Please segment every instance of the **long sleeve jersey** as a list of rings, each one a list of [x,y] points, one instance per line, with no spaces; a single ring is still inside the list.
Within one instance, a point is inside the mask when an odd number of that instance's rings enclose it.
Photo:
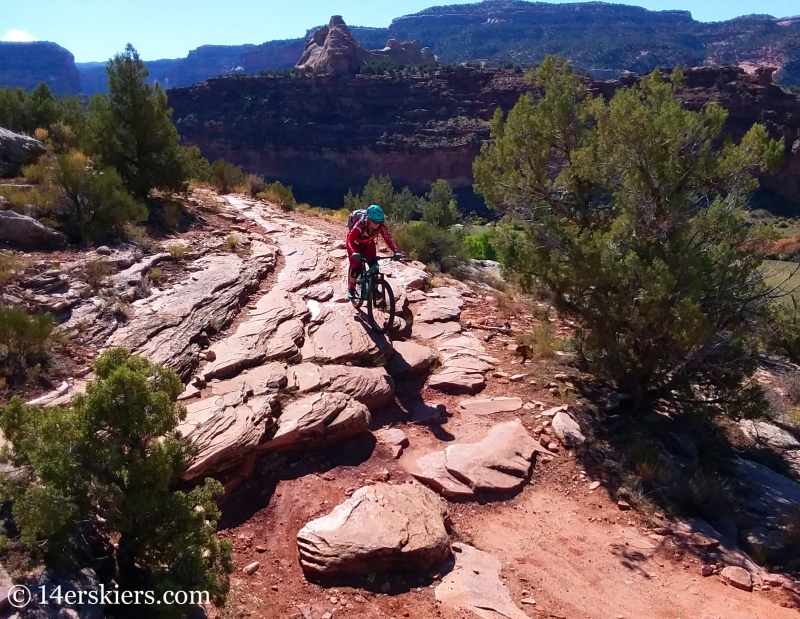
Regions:
[[[381,224],[378,229],[371,233],[366,228],[366,224],[362,229],[362,221],[357,221],[349,232],[346,242],[347,248],[349,253],[360,253],[360,248],[369,243],[374,243],[379,232],[389,248],[395,253],[399,251],[388,230],[385,224]]]

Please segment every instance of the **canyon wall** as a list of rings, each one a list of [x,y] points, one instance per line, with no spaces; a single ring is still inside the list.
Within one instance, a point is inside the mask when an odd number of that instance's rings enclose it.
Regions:
[[[462,205],[480,210],[482,201],[472,193],[472,162],[489,136],[489,122],[496,108],[511,109],[522,93],[533,89],[523,76],[509,70],[445,67],[428,75],[406,78],[362,75],[281,77],[271,76],[213,79],[193,87],[169,90],[168,94],[174,120],[185,143],[199,146],[208,159],[223,157],[255,173],[293,185],[300,200],[331,207],[341,207],[343,195],[350,189],[360,189],[371,175],[388,174],[398,185],[421,191],[438,178],[447,179],[459,192]],[[787,164],[779,174],[762,178],[763,189],[780,199],[800,206],[800,98],[771,83],[771,71],[750,75],[737,67],[700,68],[686,70],[686,88],[679,94],[689,109],[698,109],[708,101],[717,101],[731,113],[725,129],[736,140],[755,122],[764,122],[773,136],[786,139]],[[636,82],[636,75],[616,80],[590,82],[591,90],[608,97],[619,87]]]
[[[0,86],[20,87],[29,90],[34,88],[41,82],[45,82],[51,91],[61,93],[79,93],[81,89],[80,76],[74,61],[74,56],[67,50],[54,43],[44,42],[0,42]]]

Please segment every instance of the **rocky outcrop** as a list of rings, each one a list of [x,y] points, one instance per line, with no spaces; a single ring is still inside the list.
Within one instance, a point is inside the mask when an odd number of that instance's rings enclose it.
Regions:
[[[202,258],[194,263],[195,271],[184,281],[167,291],[135,303],[136,312],[132,319],[113,334],[108,344],[114,346],[124,346],[156,363],[164,364],[176,370],[181,376],[186,377],[197,364],[200,347],[196,343],[199,337],[208,333],[216,333],[229,323],[247,296],[276,265],[276,252],[268,246],[261,244],[264,248],[254,247],[256,258],[247,264],[238,256],[231,254]]]
[[[288,389],[296,389],[298,394],[306,394],[324,390],[345,393],[364,405],[371,410],[377,409],[391,401],[394,395],[395,381],[389,376],[384,368],[365,368],[336,365],[319,365],[311,363],[301,363],[290,368],[288,372]]]
[[[381,483],[361,488],[329,514],[308,523],[298,532],[297,539],[301,567],[304,571],[327,575],[341,573],[357,574],[402,569],[424,569],[438,566],[450,556],[449,537],[447,526],[448,513],[445,503],[431,491],[417,484],[392,485]]]
[[[23,167],[36,161],[46,150],[42,143],[30,137],[9,131],[0,127],[0,177],[15,177],[20,175]]]
[[[309,37],[302,55],[296,65],[297,69],[305,69],[319,75],[338,75],[358,73],[366,63],[386,58],[397,64],[410,65],[436,61],[435,56],[428,48],[422,48],[418,41],[402,43],[391,38],[383,49],[370,51],[359,45],[341,16],[333,16],[328,25],[317,30]]]
[[[23,246],[40,248],[44,247],[59,248],[63,247],[68,243],[65,235],[42,224],[33,218],[10,211],[0,211],[0,240]]]
[[[495,109],[510,110],[522,94],[534,90],[524,76],[511,70],[444,67],[429,74],[407,77],[340,75],[293,78],[266,76],[237,80],[213,79],[198,87],[168,91],[177,127],[186,144],[198,145],[209,158],[225,157],[250,171],[293,185],[299,200],[340,208],[341,198],[350,189],[359,190],[372,175],[389,174],[395,183],[421,193],[437,178],[447,179],[459,194],[459,204],[468,208],[482,208],[482,201],[473,194],[472,162],[489,136],[489,122]],[[772,135],[786,139],[787,163],[778,174],[761,177],[763,188],[800,204],[800,100],[794,95],[736,67],[686,69],[686,88],[679,94],[689,109],[697,109],[711,101],[718,101],[730,114],[724,130],[736,140],[756,122],[765,122]],[[618,80],[590,83],[591,90],[609,97],[618,86],[635,82],[633,75]]]
[[[53,93],[73,94],[81,92],[80,76],[74,61],[74,57],[69,51],[54,43],[41,41],[34,42],[0,42],[0,87],[5,86],[18,87],[29,90],[34,88],[43,81]]]
[[[397,377],[404,377],[426,373],[438,359],[438,353],[431,348],[412,342],[393,342],[394,353],[387,364],[387,370],[390,375]]]
[[[263,445],[263,449],[275,451],[292,451],[310,449],[335,443],[368,430],[371,417],[367,407],[346,394],[338,392],[324,392],[305,397],[291,403],[284,408],[278,421],[278,429],[273,438]]]
[[[485,438],[476,443],[458,443],[448,446],[445,450],[431,453],[419,459],[410,471],[415,477],[447,498],[456,499],[473,499],[479,494],[489,492],[506,492],[520,489],[530,476],[536,452],[550,453],[529,435],[518,419],[492,427]]]

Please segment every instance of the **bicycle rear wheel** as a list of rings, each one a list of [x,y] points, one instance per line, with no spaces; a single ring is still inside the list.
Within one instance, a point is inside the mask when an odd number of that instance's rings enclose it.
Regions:
[[[383,334],[387,333],[391,328],[393,324],[395,315],[395,301],[393,291],[388,283],[381,277],[373,278],[369,296],[368,311],[369,320],[375,330]]]

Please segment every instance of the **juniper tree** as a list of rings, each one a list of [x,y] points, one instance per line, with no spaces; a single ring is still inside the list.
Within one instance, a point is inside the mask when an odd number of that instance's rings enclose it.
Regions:
[[[207,591],[216,605],[223,602],[228,590],[228,575],[232,569],[230,543],[217,541],[215,531],[220,512],[214,499],[222,493],[221,483],[210,479],[188,493],[176,488],[193,452],[191,444],[176,431],[187,411],[175,402],[183,387],[175,372],[115,347],[100,356],[94,364],[96,379],[88,384],[85,395],[76,396],[68,406],[44,408],[24,404],[18,396],[0,410],[0,427],[9,444],[4,459],[19,471],[15,476],[2,475],[2,496],[13,501],[13,513],[23,541],[42,549],[47,562],[77,561],[76,540],[99,535],[115,542],[116,581],[122,590],[154,590],[159,597],[165,591]],[[157,607],[161,614],[186,615],[186,606]]]
[[[492,121],[492,138],[474,164],[475,189],[517,225],[515,230],[506,226],[500,236],[507,267],[526,287],[541,286],[551,295],[558,310],[578,323],[575,344],[579,359],[587,369],[634,395],[639,404],[667,394],[731,394],[756,365],[754,340],[757,322],[768,313],[771,293],[759,272],[767,235],[759,228],[746,226],[743,210],[757,184],[755,173],[780,166],[784,143],[771,140],[763,126],[755,124],[737,144],[720,138],[727,113],[715,102],[696,112],[684,109],[676,94],[683,86],[683,76],[678,68],[667,81],[657,71],[633,87],[620,89],[609,102],[591,95],[577,74],[560,58],[549,56],[531,76],[541,96],[524,95],[505,119],[499,110]]]

